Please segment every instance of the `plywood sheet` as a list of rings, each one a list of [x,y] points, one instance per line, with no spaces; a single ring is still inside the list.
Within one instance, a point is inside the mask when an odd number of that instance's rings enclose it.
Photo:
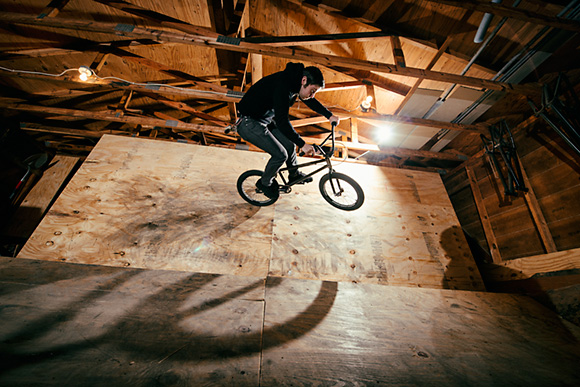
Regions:
[[[251,277],[91,266],[31,260],[0,258],[0,286],[2,361],[0,368],[0,385],[90,386],[217,385],[258,386],[263,316],[264,279]]]
[[[261,385],[400,385],[483,386],[496,384],[498,380],[504,385],[574,385],[580,376],[577,365],[580,348],[578,344],[579,329],[571,324],[567,325],[531,299],[507,295],[430,289],[413,289],[389,286],[286,279],[267,286]]]
[[[439,176],[435,174],[344,163],[335,168],[355,178],[363,186],[366,197],[365,204],[358,211],[346,212],[330,207],[320,195],[316,184],[298,188],[290,195],[283,197],[284,203],[277,204],[273,230],[274,234],[270,274],[285,277],[347,281],[421,287],[483,290],[484,286],[452,207]]]
[[[97,145],[19,254],[24,257],[117,266],[265,276],[270,255],[272,208],[259,209],[243,202],[237,193],[235,183],[238,175],[248,167],[261,166],[265,163],[264,154],[124,137],[105,136]]]
[[[329,205],[320,195],[317,176],[314,183],[295,187],[291,194],[283,196],[274,206],[258,208],[243,201],[236,191],[236,178],[246,169],[263,169],[268,155],[261,153],[132,138],[105,136],[98,144],[20,253],[19,257],[116,266],[176,270],[264,277],[268,275],[284,277],[377,283],[391,285],[482,290],[483,285],[439,175],[356,164],[337,163],[336,170],[355,178],[365,190],[366,202],[360,210],[346,213]]]
[[[1,342],[0,385],[15,386],[112,385],[143,386],[160,385],[275,386],[300,385],[492,385],[501,380],[502,385],[574,385],[580,376],[578,368],[580,329],[527,297],[479,292],[428,289],[341,282],[304,280],[274,277],[268,278],[112,267],[0,257],[0,338]]]

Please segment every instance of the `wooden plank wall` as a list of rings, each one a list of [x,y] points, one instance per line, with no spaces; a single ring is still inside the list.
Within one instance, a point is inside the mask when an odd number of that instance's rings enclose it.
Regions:
[[[365,191],[366,201],[361,209],[351,212],[339,211],[324,201],[319,192],[317,183],[297,187],[273,206],[260,208],[249,205],[240,198],[236,189],[236,178],[246,169],[262,169],[269,157],[263,153],[107,135],[102,138],[21,251],[19,257],[114,266],[178,270],[263,277],[270,275],[282,277],[370,283],[389,285],[476,290],[484,290],[483,283],[438,174],[346,163],[335,166],[337,170],[356,178]]]
[[[529,180],[530,186],[536,197],[552,238],[558,251],[568,250],[580,247],[580,203],[577,199],[580,195],[580,156],[574,154],[561,139],[548,131],[533,131],[531,135],[522,131],[515,134],[518,154]],[[473,168],[493,230],[503,260],[539,255],[547,252],[523,195],[512,197],[505,195],[500,181],[494,175],[485,156]],[[444,180],[456,213],[464,230],[476,239],[484,248],[487,244],[470,187],[461,183],[467,179],[464,169]],[[464,187],[457,191],[456,187]]]
[[[477,177],[477,186],[483,197],[483,202],[499,252],[499,260],[495,257],[482,255],[478,260],[488,260],[487,264],[479,265],[488,290],[530,294],[571,321],[580,323],[580,301],[577,294],[580,289],[580,263],[577,258],[580,244],[580,158],[552,131],[537,127],[514,134],[520,160],[526,174],[530,193],[516,197],[505,197],[500,180],[495,177],[485,157],[472,167]],[[483,230],[485,221],[480,218],[471,187],[463,182],[467,178],[465,169],[444,180],[456,213],[465,232],[476,240],[482,251],[489,253],[489,232]],[[538,208],[531,207],[530,199],[535,196]],[[542,223],[535,220],[538,215],[543,219]]]

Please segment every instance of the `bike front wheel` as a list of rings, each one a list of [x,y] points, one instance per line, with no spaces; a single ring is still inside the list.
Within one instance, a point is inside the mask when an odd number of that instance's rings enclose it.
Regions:
[[[257,181],[261,178],[263,171],[257,170],[249,170],[240,175],[237,182],[237,188],[238,192],[243,199],[249,203],[256,206],[267,206],[276,202],[277,198],[272,199],[268,197],[260,190],[256,186]]]
[[[319,184],[320,191],[324,199],[333,206],[339,209],[347,211],[355,210],[361,207],[364,201],[364,193],[361,187],[355,180],[348,176],[337,172],[332,172],[321,177]]]

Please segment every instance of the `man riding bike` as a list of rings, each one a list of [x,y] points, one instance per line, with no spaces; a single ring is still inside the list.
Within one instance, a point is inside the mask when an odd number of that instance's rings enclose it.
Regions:
[[[297,165],[296,146],[308,155],[314,154],[313,146],[305,142],[292,126],[289,120],[289,109],[295,102],[299,98],[313,111],[325,117],[332,123],[338,123],[339,119],[313,97],[317,91],[324,87],[324,79],[320,70],[313,66],[305,67],[302,63],[287,63],[285,70],[271,74],[259,80],[247,91],[238,105],[238,111],[240,115],[237,130],[241,137],[271,155],[261,178],[255,185],[269,198],[277,198],[279,194],[279,185],[274,178],[285,162],[288,167]],[[289,181],[293,182],[305,176],[302,172],[297,171],[289,176]],[[312,182],[312,177],[304,180],[305,183]]]

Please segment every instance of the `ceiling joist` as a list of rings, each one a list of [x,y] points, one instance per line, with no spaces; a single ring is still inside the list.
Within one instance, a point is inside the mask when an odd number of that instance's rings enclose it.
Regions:
[[[373,71],[389,74],[406,76],[493,90],[529,95],[536,95],[540,93],[540,85],[532,84],[514,84],[448,73],[409,67],[402,67],[385,63],[306,52],[301,50],[255,44],[243,42],[239,39],[229,38],[211,33],[212,36],[190,35],[140,27],[132,25],[121,25],[113,23],[95,22],[68,19],[56,20],[38,19],[28,15],[5,13],[0,16],[0,20],[9,23],[23,24],[70,29],[76,29],[131,37],[148,38],[159,41],[175,42],[240,52],[253,53],[302,61],[307,61],[330,67],[335,66],[345,67],[358,70]],[[200,26],[197,32],[202,31]]]

